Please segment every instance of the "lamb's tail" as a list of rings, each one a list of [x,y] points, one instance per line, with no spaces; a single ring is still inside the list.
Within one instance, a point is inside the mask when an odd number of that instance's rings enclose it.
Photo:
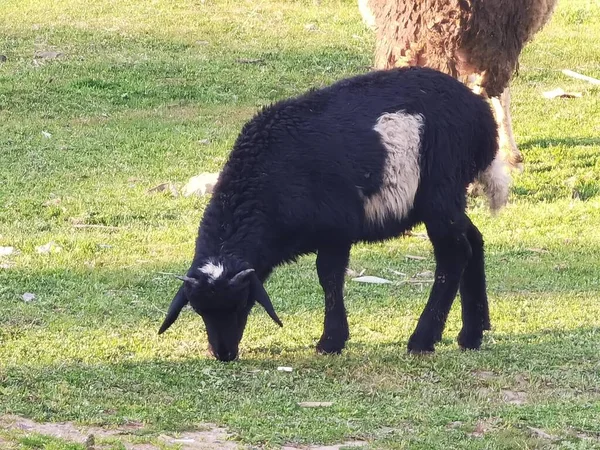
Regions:
[[[502,157],[500,151],[490,165],[477,176],[476,182],[481,188],[487,197],[490,210],[495,213],[505,206],[508,200],[509,192],[511,181],[510,168],[508,164]]]

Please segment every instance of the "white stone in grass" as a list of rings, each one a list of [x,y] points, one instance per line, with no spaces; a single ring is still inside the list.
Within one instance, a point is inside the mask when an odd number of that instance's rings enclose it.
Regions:
[[[278,369],[276,370],[286,372],[292,372],[294,368],[285,366],[280,366],[276,368]]]
[[[187,184],[183,187],[182,192],[185,197],[188,197],[194,195],[202,196],[213,192],[214,187],[218,180],[219,173],[207,173],[205,172],[190,178]]]
[[[378,284],[387,284],[392,283],[391,281],[386,279],[374,276],[360,276],[362,277],[353,278],[353,281],[365,283]]]
[[[51,51],[38,51],[34,53],[34,58],[39,59],[55,59],[63,55],[62,54],[61,52]]]
[[[5,247],[0,247],[0,256],[8,256],[14,253],[15,250],[14,247],[10,246],[3,246]]]
[[[27,292],[22,295],[22,299],[26,302],[29,302],[36,299],[36,298],[35,294]]]

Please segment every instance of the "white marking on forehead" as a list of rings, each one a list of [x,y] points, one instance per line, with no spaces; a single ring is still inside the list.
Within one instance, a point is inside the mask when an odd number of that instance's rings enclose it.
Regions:
[[[215,280],[219,278],[223,273],[224,269],[222,265],[223,264],[215,264],[211,262],[205,264],[205,265],[198,269],[201,272],[209,276],[211,280]]]
[[[382,182],[379,192],[364,200],[364,208],[367,219],[372,222],[382,224],[389,218],[402,219],[409,213],[413,206],[416,193],[420,180],[420,169],[419,162],[421,142],[421,130],[424,123],[423,115],[417,114],[408,114],[403,111],[393,113],[386,113],[379,117],[373,129],[380,135],[381,141],[387,152],[383,171]]]

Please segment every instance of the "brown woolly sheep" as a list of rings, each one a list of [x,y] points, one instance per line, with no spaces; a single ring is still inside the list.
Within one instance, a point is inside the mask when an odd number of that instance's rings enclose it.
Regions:
[[[512,167],[522,169],[522,156],[516,145],[511,125],[509,82],[518,65],[518,58],[524,46],[546,23],[553,13],[557,0],[358,0],[360,12],[366,24],[377,32],[374,68],[381,69],[412,65],[425,66],[441,71],[472,85],[474,91],[490,98],[499,127],[500,147],[504,158]]]

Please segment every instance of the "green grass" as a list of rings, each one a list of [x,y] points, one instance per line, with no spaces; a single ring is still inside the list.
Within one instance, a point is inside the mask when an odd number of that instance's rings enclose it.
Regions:
[[[149,437],[197,427],[206,421],[226,426],[241,443],[254,445],[329,444],[360,438],[379,448],[467,449],[564,448],[600,448],[600,88],[561,75],[565,67],[600,79],[600,5],[590,0],[562,0],[550,25],[523,52],[519,75],[513,82],[513,119],[519,145],[526,158],[526,172],[515,177],[510,206],[495,218],[475,199],[469,214],[484,233],[493,331],[487,334],[481,352],[459,352],[455,341],[460,325],[458,302],[452,310],[443,340],[432,357],[408,357],[405,345],[427,298],[428,287],[346,284],[351,340],[342,357],[318,357],[313,350],[322,328],[322,296],[311,256],[276,271],[266,286],[286,327],[278,330],[262,310],[253,311],[237,363],[221,364],[205,356],[206,338],[200,318],[187,311],[168,334],[155,335],[178,283],[163,272],[184,272],[192,255],[197,226],[207,200],[146,193],[149,188],[169,180],[179,186],[199,172],[219,170],[242,124],[263,104],[369,69],[374,36],[363,27],[354,1],[218,1],[168,0],[111,2],[4,0],[0,6],[0,51],[8,60],[0,65],[0,246],[14,246],[18,253],[0,259],[0,414],[17,414],[38,420],[114,426],[134,421],[143,423]],[[411,237],[353,249],[351,268],[394,279],[391,269],[412,275],[435,267],[431,247],[427,240]],[[0,442],[19,448],[83,449],[56,438],[0,430]],[[582,98],[545,100],[541,92],[557,88],[584,93]],[[311,409],[297,407],[299,401],[334,401],[332,407]],[[63,251],[38,255],[36,247],[54,241]],[[36,51],[62,51],[58,59],[33,59]],[[114,228],[73,228],[74,222]],[[482,437],[472,436],[478,422],[486,428]],[[294,367],[292,374],[275,370],[281,364]],[[547,439],[527,427],[543,430],[557,439]],[[31,303],[21,300],[26,291],[37,295]],[[520,392],[518,405],[510,402],[510,392]],[[424,261],[407,260],[406,254],[426,256]],[[247,65],[239,59],[260,59]]]

